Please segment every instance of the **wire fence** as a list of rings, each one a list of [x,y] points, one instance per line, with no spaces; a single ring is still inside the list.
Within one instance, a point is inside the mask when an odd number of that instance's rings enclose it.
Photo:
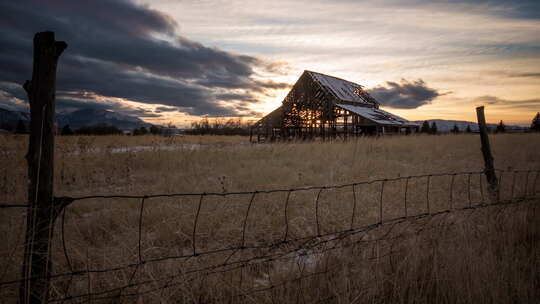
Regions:
[[[500,214],[507,207],[538,203],[540,170],[516,171],[499,171],[499,192],[490,194],[483,171],[431,174],[364,181],[339,185],[222,193],[183,193],[144,195],[100,195],[56,198],[70,204],[59,217],[50,259],[54,260],[55,269],[51,276],[50,303],[112,302],[165,299],[181,303],[229,303],[242,302],[273,303],[278,299],[288,299],[297,303],[331,302],[345,294],[351,302],[356,297],[361,297],[365,290],[354,290],[338,285],[346,278],[360,277],[375,267],[394,267],[395,262],[408,248],[408,240],[430,234],[424,232],[448,227],[479,210],[491,208]],[[126,214],[135,207],[136,215],[126,215],[132,222],[115,223],[111,213],[108,225],[118,225],[121,236],[111,235],[102,223],[108,210],[117,209]],[[22,281],[40,279],[36,276],[24,279],[13,273],[10,279],[0,281],[1,297],[16,299],[16,289]],[[27,210],[28,206],[20,204],[3,204],[1,208]],[[77,215],[82,206],[101,210]],[[105,231],[90,233],[88,229]]]

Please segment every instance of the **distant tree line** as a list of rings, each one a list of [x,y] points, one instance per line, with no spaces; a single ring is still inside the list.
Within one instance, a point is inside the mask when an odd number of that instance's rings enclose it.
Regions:
[[[144,126],[139,127],[141,128],[136,128],[132,131],[132,135],[136,136],[152,134],[153,135],[159,135],[162,133],[162,129],[157,127],[157,126],[152,125],[152,126],[148,128]]]
[[[65,136],[74,135],[121,135],[125,133],[122,130],[115,126],[109,125],[101,125],[87,126],[72,130],[69,125],[65,125],[61,130],[60,135],[67,135]],[[143,126],[136,128],[131,131],[131,135],[137,136],[150,134],[153,135],[171,135],[175,127],[170,124],[169,123],[168,127],[161,127],[152,125],[148,128]]]
[[[434,122],[430,125],[428,121],[424,121],[420,129],[420,133],[431,134],[437,134],[438,132],[436,123]],[[506,126],[502,120],[501,120],[494,130],[488,126],[488,132],[502,133],[506,133]],[[532,131],[540,131],[540,113],[537,113],[535,117],[532,122],[530,129]],[[455,123],[450,132],[456,134],[460,133],[462,132]],[[472,133],[470,126],[471,125],[467,125],[466,129],[463,131],[466,133]]]
[[[432,122],[430,126],[429,121],[424,121],[424,122],[421,127],[420,132],[420,133],[431,134],[438,134],[439,132],[437,127],[436,122]],[[470,127],[470,125],[467,125],[466,129],[462,131],[462,129],[461,131],[457,125],[458,124],[454,124],[453,128],[449,131],[454,134],[458,134],[463,132],[468,133],[472,133],[472,131]]]
[[[431,126],[428,121],[424,121],[420,129],[420,133],[429,134],[436,134],[438,133],[438,129],[436,123],[434,122],[431,123]]]
[[[222,118],[215,118],[211,119],[207,118],[204,118],[191,124],[191,129],[185,132],[188,134],[199,135],[249,135],[250,131],[251,123],[243,121],[241,118],[231,118],[226,120]]]
[[[114,135],[123,134],[122,130],[114,126],[110,125],[103,125],[85,126],[74,130],[68,125],[64,125],[59,131],[59,135]],[[29,128],[26,122],[22,120],[18,120],[17,124],[14,127],[13,124],[8,124],[4,123],[0,124],[0,129],[8,130],[16,134],[28,134]]]
[[[12,132],[16,134],[26,134],[28,133],[28,129],[26,124],[23,120],[19,119],[16,124],[12,121],[4,121],[0,123],[0,129]]]
[[[186,131],[187,134],[200,135],[249,135],[249,130],[252,123],[246,122],[239,118],[232,118],[227,120],[220,118],[208,119],[210,118],[204,118],[200,120],[192,123],[190,130]],[[69,125],[65,125],[60,131],[60,135],[118,135],[124,132],[117,127],[110,125],[98,125],[82,127],[74,130],[73,131]],[[170,124],[166,127],[160,127],[153,125],[148,128],[143,126],[133,130],[131,135],[145,135],[149,134],[156,135],[171,135],[175,127]],[[27,122],[19,119],[16,124],[8,122],[0,122],[0,129],[6,130],[18,134],[28,134]],[[428,121],[424,121],[420,129],[420,133],[431,134],[438,134],[438,129],[435,122],[429,123]],[[530,131],[535,132],[540,132],[540,111],[533,119],[530,127]],[[506,126],[501,119],[495,130],[496,133],[502,133],[506,132]],[[451,131],[453,133],[459,133],[463,132],[455,124]],[[468,124],[464,133],[473,133]]]
[[[114,135],[123,134],[123,131],[116,127],[111,125],[103,125],[85,126],[74,130],[68,125],[64,125],[59,131],[59,135]],[[29,134],[29,128],[26,122],[22,120],[18,120],[17,124],[14,127],[12,124],[0,123],[0,129],[2,129],[13,132],[15,134]]]
[[[73,131],[69,125],[65,125],[61,130],[60,135],[66,135],[64,136],[75,135],[122,135],[124,132],[115,126],[102,124],[97,124],[99,125],[81,127]]]
[[[125,133],[116,126],[99,124],[101,125],[87,126],[72,130],[69,125],[65,125],[61,130],[60,135],[120,135]],[[170,123],[167,127],[163,127],[152,125],[149,127],[144,126],[136,128],[131,131],[131,135],[137,136],[142,135],[172,135],[176,127],[172,126]]]

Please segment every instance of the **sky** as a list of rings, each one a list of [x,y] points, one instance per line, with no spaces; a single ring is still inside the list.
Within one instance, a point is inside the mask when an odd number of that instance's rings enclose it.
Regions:
[[[57,96],[57,111],[68,112],[84,108],[98,108],[135,116],[152,123],[163,124],[171,123],[183,127],[204,116],[241,117],[247,120],[257,119],[277,107],[304,70],[316,71],[359,83],[382,104],[382,108],[411,120],[438,119],[475,120],[475,106],[485,105],[488,123],[502,120],[507,124],[528,125],[540,108],[540,1],[463,0],[451,1],[413,0],[409,1],[297,0],[293,1],[207,0],[99,0],[93,1],[71,0],[0,1],[0,107],[19,110],[27,107],[22,83],[31,77],[32,38],[35,31],[54,30],[58,39],[69,43],[58,65]]]

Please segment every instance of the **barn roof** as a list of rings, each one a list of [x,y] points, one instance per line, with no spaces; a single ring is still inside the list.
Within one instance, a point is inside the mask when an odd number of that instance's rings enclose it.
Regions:
[[[418,124],[407,120],[403,118],[393,114],[380,109],[373,108],[362,106],[357,106],[346,104],[337,104],[337,106],[344,109],[354,113],[376,123],[381,125],[402,126],[418,126]]]
[[[274,126],[280,126],[281,124],[282,117],[283,113],[283,106],[280,106],[270,113],[265,116],[255,123],[255,125]]]
[[[348,102],[359,103],[369,105],[378,105],[378,102],[366,92],[364,90],[362,86],[356,83],[332,76],[316,72],[310,71],[304,71],[307,73],[330,93],[335,97],[340,100]]]

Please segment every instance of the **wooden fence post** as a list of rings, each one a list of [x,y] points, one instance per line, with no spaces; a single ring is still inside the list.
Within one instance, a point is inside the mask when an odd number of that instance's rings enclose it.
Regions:
[[[494,201],[498,196],[499,187],[497,178],[494,166],[494,160],[491,152],[489,140],[485,118],[484,113],[484,106],[476,107],[480,135],[481,141],[481,148],[483,155],[485,166],[485,174],[489,185],[488,189],[490,194],[490,198]]]
[[[41,32],[34,35],[32,81],[26,81],[23,87],[28,95],[30,107],[30,131],[28,151],[26,157],[28,168],[28,204],[26,237],[24,259],[22,267],[22,280],[19,291],[19,303],[48,303],[50,278],[52,263],[50,259],[50,243],[53,233],[54,221],[64,206],[63,202],[54,200],[53,191],[54,164],[55,94],[56,71],[58,59],[67,45],[64,41],[55,41],[55,36],[53,32]]]

